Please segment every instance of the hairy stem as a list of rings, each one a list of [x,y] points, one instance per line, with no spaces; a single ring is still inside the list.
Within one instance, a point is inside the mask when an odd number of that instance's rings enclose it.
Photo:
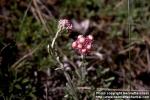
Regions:
[[[53,40],[51,44],[51,48],[53,48],[56,40],[61,30],[61,28],[59,28],[56,33],[55,38],[54,36]]]

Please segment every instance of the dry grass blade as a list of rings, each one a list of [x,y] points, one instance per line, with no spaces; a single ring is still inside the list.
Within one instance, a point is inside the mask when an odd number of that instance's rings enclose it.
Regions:
[[[37,19],[39,19],[41,23],[43,24],[44,28],[48,34],[50,32],[47,26],[45,19],[43,18],[43,15],[42,15],[36,0],[33,0],[33,5],[34,5],[34,7],[32,7],[32,9],[31,9],[33,11],[33,13]],[[35,7],[35,8],[34,8]]]
[[[17,69],[19,64],[27,58],[32,55],[34,54],[32,53],[34,53],[41,47],[42,43],[40,44],[38,45],[40,46],[38,46],[30,52],[22,57],[11,66],[12,69]]]

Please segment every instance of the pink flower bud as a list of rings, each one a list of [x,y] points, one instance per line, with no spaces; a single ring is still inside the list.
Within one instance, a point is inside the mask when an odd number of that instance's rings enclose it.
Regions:
[[[72,30],[72,25],[70,21],[66,19],[62,19],[60,20],[59,21],[58,28],[67,29],[68,30]]]
[[[77,48],[81,49],[82,48],[82,44],[78,44]]]
[[[86,36],[89,38],[87,39],[93,40],[93,36],[91,35]]]
[[[91,44],[88,44],[90,45],[87,45],[86,49],[87,47],[87,49],[91,49]]]
[[[84,36],[82,35],[80,35],[77,37],[79,39]]]
[[[77,46],[77,45],[76,41],[72,43],[72,48],[76,48]]]
[[[82,53],[86,53],[86,49],[82,49],[81,52]]]
[[[84,37],[80,37],[79,40],[80,43],[84,43],[85,39]]]
[[[72,43],[72,46],[78,53],[82,54],[86,54],[90,52],[92,45],[93,40],[92,42],[93,39],[93,36],[91,35],[89,35],[85,37],[83,35],[79,35],[76,41]]]

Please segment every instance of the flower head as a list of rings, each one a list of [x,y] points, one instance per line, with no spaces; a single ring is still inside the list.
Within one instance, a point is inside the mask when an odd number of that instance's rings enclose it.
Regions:
[[[72,30],[72,26],[71,22],[67,19],[60,19],[58,25],[59,30],[61,27],[61,29]]]
[[[77,40],[72,43],[72,48],[76,50],[77,52],[81,54],[85,54],[89,53],[92,47],[93,37],[92,35],[89,35],[85,37],[83,35],[79,35],[77,38]]]

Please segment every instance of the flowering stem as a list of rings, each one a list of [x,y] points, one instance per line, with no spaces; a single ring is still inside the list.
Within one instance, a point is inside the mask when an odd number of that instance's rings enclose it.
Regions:
[[[84,55],[81,55],[82,62],[80,66],[80,78],[81,84],[83,84],[85,77],[85,63],[84,65],[85,62]]]
[[[71,89],[72,95],[74,99],[74,100],[78,100],[78,98],[75,87],[74,86],[68,73],[65,71],[63,63],[59,60],[59,57],[56,58],[56,59],[58,63],[59,63],[61,68],[63,71],[66,78],[67,79],[69,88]]]
[[[51,48],[53,48],[56,40],[61,30],[61,28],[59,28],[56,33],[55,38],[54,36],[53,40],[51,44]]]

